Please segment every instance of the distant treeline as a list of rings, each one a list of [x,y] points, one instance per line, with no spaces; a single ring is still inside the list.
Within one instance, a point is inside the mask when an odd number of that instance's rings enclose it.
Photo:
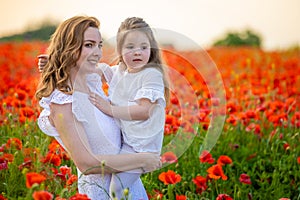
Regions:
[[[51,38],[50,37],[54,32],[56,28],[56,25],[44,25],[34,30],[25,31],[25,32],[19,34],[15,34],[8,36],[0,38],[0,42],[13,41],[36,40],[47,41]]]
[[[246,31],[238,32],[230,32],[225,34],[214,42],[213,41],[213,46],[244,46],[261,47],[262,40],[260,36],[252,31],[250,30],[244,30]],[[42,25],[41,27],[34,30],[25,31],[25,32],[20,34],[16,34],[9,36],[0,38],[0,42],[3,41],[11,41],[38,40],[47,41],[51,38],[50,37],[54,32],[56,28],[56,25],[51,24],[47,25]]]

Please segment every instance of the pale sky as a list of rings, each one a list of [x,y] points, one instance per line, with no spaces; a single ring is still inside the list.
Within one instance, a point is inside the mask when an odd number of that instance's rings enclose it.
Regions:
[[[263,47],[267,49],[279,49],[288,47],[296,44],[300,45],[300,0],[151,0],[147,1],[137,0],[77,0],[43,0],[0,0],[0,37],[21,31],[27,27],[32,27],[45,19],[53,19],[59,22],[75,15],[84,14],[97,17],[101,22],[101,31],[103,36],[107,38],[114,37],[120,24],[125,18],[135,16],[142,17],[152,27],[158,29],[162,29],[174,32],[193,41],[202,47],[209,46],[214,40],[219,38],[229,31],[242,31],[248,28],[261,35],[263,42]]]

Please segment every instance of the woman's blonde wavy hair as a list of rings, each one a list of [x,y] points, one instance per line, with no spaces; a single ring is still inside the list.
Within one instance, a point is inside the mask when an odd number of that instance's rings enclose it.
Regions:
[[[94,17],[84,16],[76,16],[71,18],[70,18],[60,24],[50,39],[50,44],[47,50],[47,54],[49,55],[48,61],[43,70],[41,77],[35,96],[39,100],[43,97],[47,97],[56,89],[57,89],[64,93],[69,94],[73,94],[73,89],[69,79],[70,77],[70,72],[71,68],[76,66],[76,63],[80,56],[81,51],[84,40],[84,33],[89,27],[100,28],[100,24],[99,20]]]
[[[150,52],[150,57],[148,62],[146,66],[144,67],[152,67],[157,69],[163,74],[163,78],[165,89],[165,96],[166,102],[168,102],[170,97],[170,95],[169,82],[167,77],[167,73],[163,64],[159,47],[152,30],[148,24],[141,18],[137,17],[132,17],[125,19],[121,24],[118,30],[117,37],[117,51],[119,58],[119,62],[123,63],[120,67],[124,67],[120,70],[125,70],[126,67],[122,57],[122,48],[124,44],[125,39],[127,35],[130,31],[135,30],[145,33],[149,40],[151,49]]]

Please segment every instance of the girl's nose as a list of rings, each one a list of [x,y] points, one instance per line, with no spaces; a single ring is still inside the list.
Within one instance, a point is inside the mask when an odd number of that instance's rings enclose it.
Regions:
[[[141,50],[142,49],[138,48],[134,50],[134,55],[140,55],[141,54]]]

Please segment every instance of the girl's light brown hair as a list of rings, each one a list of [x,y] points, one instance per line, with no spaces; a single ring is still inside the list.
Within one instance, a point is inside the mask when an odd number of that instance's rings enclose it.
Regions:
[[[48,96],[56,89],[57,89],[64,93],[68,94],[72,94],[73,92],[72,86],[70,82],[70,69],[76,66],[76,63],[80,56],[84,38],[84,33],[89,27],[100,28],[100,24],[99,20],[94,17],[84,16],[76,16],[71,18],[70,18],[60,24],[50,39],[50,44],[47,50],[49,57],[48,61],[43,70],[39,85],[37,91],[35,95],[38,100],[42,98]]]
[[[169,83],[164,65],[163,65],[159,47],[152,30],[148,24],[141,18],[137,17],[131,17],[126,19],[121,23],[121,24],[118,30],[117,37],[117,51],[119,58],[119,62],[120,62],[124,63],[123,64],[119,66],[125,66],[122,56],[122,49],[126,37],[129,32],[135,30],[142,32],[148,37],[150,44],[150,57],[148,63],[145,67],[152,67],[157,69],[163,74],[163,78],[165,89],[165,96],[166,102],[168,102],[170,97]],[[124,70],[126,69],[121,69]]]

